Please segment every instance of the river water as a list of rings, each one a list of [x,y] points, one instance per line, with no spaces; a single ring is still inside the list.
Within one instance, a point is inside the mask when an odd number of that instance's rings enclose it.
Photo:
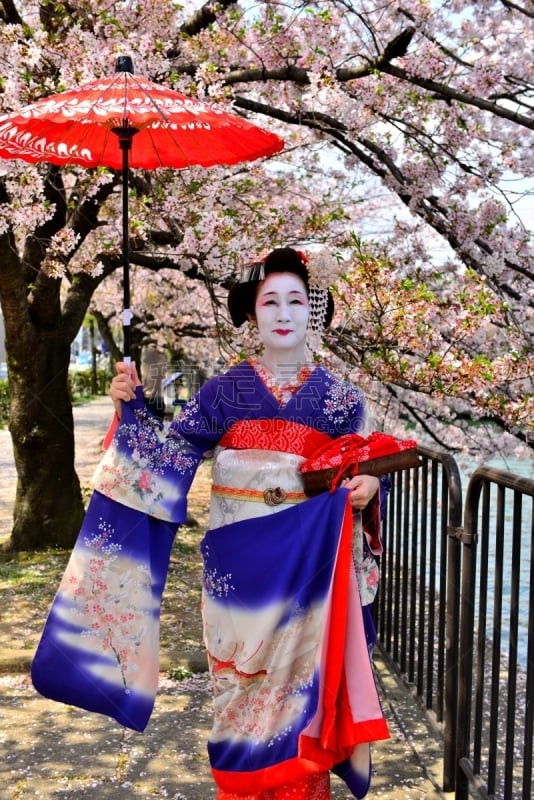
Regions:
[[[496,593],[496,582],[500,571],[503,579],[502,598],[502,630],[501,649],[503,653],[508,653],[511,608],[512,586],[514,579],[519,581],[518,661],[522,666],[526,666],[527,656],[529,618],[534,611],[534,586],[531,588],[531,568],[534,555],[534,498],[523,494],[522,501],[520,562],[514,565],[512,561],[514,494],[512,490],[505,490],[505,506],[504,529],[501,543],[497,534],[497,489],[492,485],[491,496],[487,567],[488,571],[488,622],[491,627],[496,611],[494,600]],[[534,481],[534,459],[504,458],[497,457],[485,463],[487,465]],[[469,480],[472,471],[463,470],[461,475],[464,504]],[[479,535],[478,554],[477,584],[479,584],[481,571],[480,562],[483,546],[482,540]],[[488,626],[487,635],[491,639],[494,631]]]

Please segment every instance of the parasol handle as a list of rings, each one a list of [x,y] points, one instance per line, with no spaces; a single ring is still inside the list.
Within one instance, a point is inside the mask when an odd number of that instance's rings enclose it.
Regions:
[[[130,126],[128,120],[124,118],[122,127],[112,128],[112,132],[117,135],[122,154],[122,219],[123,225],[122,234],[123,244],[122,248],[123,274],[123,351],[125,357],[129,357],[131,349],[131,334],[130,287],[129,254],[129,221],[128,198],[129,175],[128,154],[131,149],[133,136],[138,132],[137,128]]]
[[[123,117],[121,126],[112,128],[112,132],[117,136],[122,153],[122,209],[123,229],[122,233],[123,243],[123,346],[124,362],[131,364],[130,352],[131,348],[131,329],[130,292],[129,257],[129,224],[128,195],[129,175],[128,154],[131,149],[133,137],[139,130],[132,126],[127,118]],[[133,61],[130,56],[120,55],[116,61],[115,72],[134,74]]]

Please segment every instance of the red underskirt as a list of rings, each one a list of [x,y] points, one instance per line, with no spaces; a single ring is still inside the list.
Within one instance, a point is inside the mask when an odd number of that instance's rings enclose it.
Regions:
[[[216,800],[331,800],[330,789],[330,780],[329,771],[308,775],[294,782],[287,783],[277,788],[266,790],[251,794],[238,794],[220,789],[218,791]]]

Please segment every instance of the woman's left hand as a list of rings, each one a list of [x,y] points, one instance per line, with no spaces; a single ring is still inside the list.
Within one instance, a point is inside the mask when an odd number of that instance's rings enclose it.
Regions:
[[[341,486],[351,490],[349,497],[353,509],[361,510],[367,506],[379,489],[379,481],[377,477],[366,475],[357,475],[349,479],[342,481]]]

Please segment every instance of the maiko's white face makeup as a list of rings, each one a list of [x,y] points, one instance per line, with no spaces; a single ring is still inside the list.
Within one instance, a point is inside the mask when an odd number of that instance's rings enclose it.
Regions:
[[[289,273],[274,273],[267,276],[258,289],[255,306],[255,313],[260,337],[266,349],[290,351],[304,346],[310,310],[305,284],[296,274]]]

